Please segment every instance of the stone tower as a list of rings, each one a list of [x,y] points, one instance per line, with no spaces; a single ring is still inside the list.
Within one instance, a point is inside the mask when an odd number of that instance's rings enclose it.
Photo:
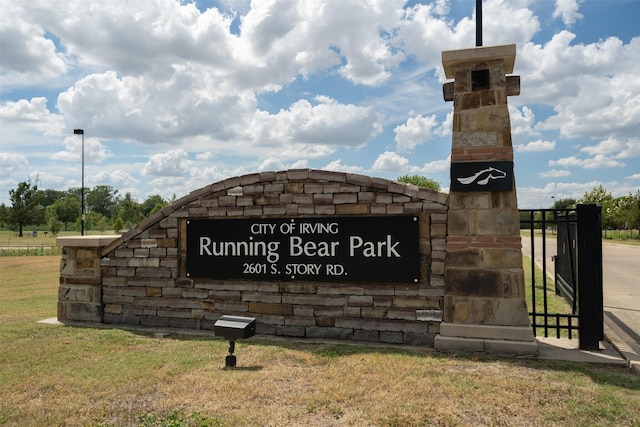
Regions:
[[[503,45],[442,52],[442,59],[446,77],[456,79],[443,87],[445,101],[454,101],[453,133],[452,137],[450,203],[448,214],[446,254],[444,312],[440,335],[436,337],[435,346],[439,350],[521,354],[536,354],[537,346],[529,320],[525,299],[519,220],[513,164],[513,154],[507,96],[520,94],[520,76],[506,76],[513,72],[516,50],[515,45]]]

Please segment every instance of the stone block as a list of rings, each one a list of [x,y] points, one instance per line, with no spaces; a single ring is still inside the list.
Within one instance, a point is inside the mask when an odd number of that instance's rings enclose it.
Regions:
[[[283,303],[298,305],[328,306],[333,307],[342,307],[347,305],[347,297],[345,296],[322,295],[304,294],[292,294],[288,293],[283,295]]]
[[[429,310],[416,310],[416,320],[426,322],[441,322],[443,319],[443,310],[435,309]]]
[[[379,341],[379,333],[378,331],[366,330],[354,330],[354,340],[358,341],[377,342]]]
[[[416,309],[401,309],[389,308],[387,314],[386,318],[391,319],[399,320],[416,321]]]
[[[446,263],[446,268],[459,267],[468,268],[476,266],[479,266],[481,259],[481,250],[476,248],[470,248],[468,249],[461,249],[449,251],[447,254]]]
[[[201,289],[184,289],[182,292],[182,298],[197,299],[204,299],[209,297],[209,291]]]
[[[462,352],[464,353],[481,352],[485,351],[485,340],[481,339],[450,337],[440,334],[435,337],[434,344],[436,350],[444,352]]]
[[[344,204],[335,206],[335,213],[339,215],[364,215],[369,214],[370,210],[370,206],[367,204]]]
[[[131,267],[148,267],[152,268],[159,267],[160,265],[160,259],[158,258],[130,258],[128,261],[128,266]]]
[[[298,337],[305,337],[306,331],[304,327],[300,326],[276,326],[275,331],[275,335],[281,336]]]
[[[348,317],[361,317],[361,313],[362,307],[358,307],[348,306],[343,308],[343,316]]]
[[[496,269],[503,268],[522,268],[522,254],[521,250],[506,248],[483,248],[481,251],[482,267],[487,268],[492,268]]]
[[[162,267],[150,268],[145,267],[136,268],[136,274],[135,272],[136,277],[155,278],[167,278],[172,277],[171,268]]]
[[[290,316],[293,315],[293,308],[291,304],[277,304],[254,302],[249,302],[248,307],[248,311],[255,313]]]
[[[197,320],[193,319],[175,318],[169,318],[169,327],[183,329],[195,329]]]
[[[335,327],[335,319],[334,317],[324,316],[317,316],[315,319],[316,326],[321,327]]]
[[[353,340],[353,336],[354,332],[353,329],[344,328],[318,327],[310,327],[306,329],[306,336],[310,338],[332,339],[345,340]]]
[[[216,301],[216,310],[224,312],[248,312],[248,303],[244,302],[220,301]]]
[[[163,292],[162,293],[163,288],[159,287],[146,287],[145,289],[147,298],[148,297],[157,297],[162,296]]]
[[[503,282],[503,276],[498,272],[493,270],[474,268],[468,268],[448,267],[447,265],[445,276],[445,288],[448,294],[462,296],[494,297],[498,298],[502,296]]]
[[[401,344],[403,341],[403,333],[401,332],[396,332],[380,331],[379,334],[379,341],[385,343],[397,344]]]
[[[510,235],[519,235],[519,229],[520,223],[518,210],[513,209],[489,209],[485,210],[480,210],[476,212],[475,235],[493,235],[497,236]]]
[[[116,304],[106,304],[104,307],[104,313],[107,314],[114,314],[118,315],[122,313],[122,305]]]
[[[415,333],[409,332],[403,334],[403,343],[408,345],[421,346],[433,347],[434,345],[435,334],[431,333]]]
[[[102,304],[96,304],[83,302],[67,301],[59,301],[57,307],[57,318],[62,321],[65,320],[79,321],[96,322],[102,322],[103,315]]]
[[[284,319],[284,324],[288,326],[316,326],[316,318],[312,316],[285,316]]]
[[[319,194],[317,193],[313,195],[313,202],[316,204],[333,204],[333,198],[334,198],[333,194]]]
[[[466,192],[462,193],[454,193],[450,195],[451,207],[449,214],[449,216],[454,209],[487,209],[491,207],[490,193],[478,192],[480,193],[470,192]]]
[[[287,282],[282,284],[280,288],[282,292],[288,293],[309,294],[313,294],[317,293],[318,289],[318,284],[314,283]]]
[[[322,215],[334,215],[336,212],[336,207],[333,205],[322,205],[318,206],[315,206],[315,214]]]
[[[284,206],[264,206],[263,209],[264,215],[286,215],[287,211],[287,209],[286,205]]]
[[[387,307],[362,307],[361,312],[361,316],[364,318],[375,318],[379,319],[386,318],[386,316],[388,309]]]
[[[373,296],[369,295],[352,295],[348,297],[348,305],[352,307],[368,307],[373,306]]]
[[[503,298],[495,301],[494,318],[495,324],[500,325],[523,326],[528,328],[529,322],[528,310],[524,299],[516,298]]]

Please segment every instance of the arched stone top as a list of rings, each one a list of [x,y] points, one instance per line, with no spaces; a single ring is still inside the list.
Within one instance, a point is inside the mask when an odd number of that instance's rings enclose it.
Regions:
[[[448,194],[391,180],[350,173],[308,169],[292,169],[288,170],[255,173],[226,179],[200,188],[177,200],[143,221],[104,248],[102,252],[102,257],[130,240],[138,237],[147,230],[167,218],[264,217],[313,217],[331,215],[390,215],[413,214],[426,212],[447,214]]]

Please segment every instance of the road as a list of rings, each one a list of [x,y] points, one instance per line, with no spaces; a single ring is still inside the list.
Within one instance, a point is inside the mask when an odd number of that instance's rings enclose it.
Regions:
[[[605,242],[603,244],[603,287],[605,327],[624,341],[623,346],[640,360],[640,317],[640,246],[632,246],[614,243]],[[554,277],[552,257],[556,254],[556,238],[547,238],[546,250],[547,268],[547,273],[550,277]],[[538,264],[542,265],[542,237],[534,237],[534,258]],[[531,241],[529,236],[523,236],[522,241],[524,254],[531,257]]]

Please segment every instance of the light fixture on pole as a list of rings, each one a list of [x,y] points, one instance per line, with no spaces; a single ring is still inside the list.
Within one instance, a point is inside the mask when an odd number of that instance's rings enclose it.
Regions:
[[[85,211],[84,194],[84,133],[83,129],[74,129],[74,135],[82,135],[82,170],[81,175],[82,173],[81,190],[81,235],[84,236]]]

